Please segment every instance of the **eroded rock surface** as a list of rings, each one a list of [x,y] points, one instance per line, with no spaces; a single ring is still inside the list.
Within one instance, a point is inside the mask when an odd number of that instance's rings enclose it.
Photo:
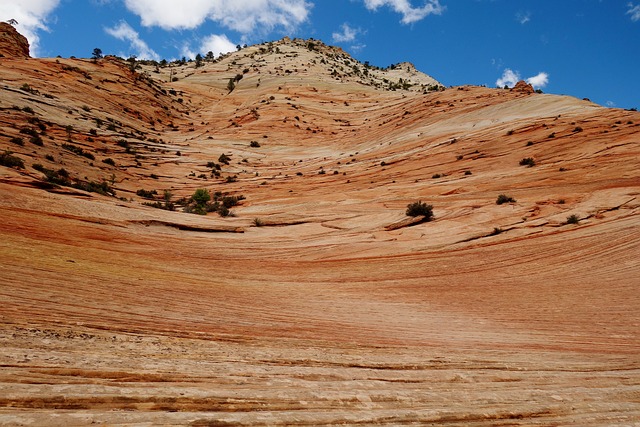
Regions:
[[[0,60],[0,153],[10,150],[24,165],[0,168],[0,425],[377,425],[634,425],[640,422],[640,295],[637,287],[640,274],[640,115],[567,97],[469,86],[445,89],[405,64],[390,70],[367,69],[340,51],[309,41],[286,40],[249,47],[200,67],[190,64],[136,69],[111,57],[100,61],[61,59]],[[189,197],[201,188],[239,199],[230,216],[184,214]],[[406,206],[418,200],[433,205],[433,221],[407,220]],[[501,193],[514,201],[496,205]],[[169,199],[177,211],[153,208],[166,206]]]

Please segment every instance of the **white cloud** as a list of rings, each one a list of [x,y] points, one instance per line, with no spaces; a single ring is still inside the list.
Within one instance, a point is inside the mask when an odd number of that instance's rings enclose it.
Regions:
[[[9,1],[4,0],[0,2],[0,21],[7,21],[14,18],[18,23],[15,28],[28,39],[31,49],[31,55],[37,56],[39,47],[39,37],[38,32],[43,31],[49,31],[46,25],[47,19],[51,13],[59,4],[60,0],[31,0]]]
[[[396,12],[403,15],[401,22],[404,24],[410,24],[419,21],[432,14],[440,15],[444,12],[445,8],[444,6],[440,5],[439,0],[425,0],[424,6],[420,7],[413,7],[409,1],[410,0],[363,0],[367,9],[376,11],[380,6],[387,6],[391,8]]]
[[[501,87],[507,86],[511,88],[515,86],[518,81],[523,80],[519,73],[508,68],[504,70],[503,74],[496,82],[496,86]],[[524,79],[527,83],[531,84],[535,88],[542,88],[547,85],[549,81],[549,77],[548,73],[544,72],[537,73],[537,75]]]
[[[520,79],[521,81],[520,75],[509,68],[505,69],[501,78],[496,81],[496,85],[499,87],[505,87],[503,86],[513,87]]]
[[[216,56],[230,52],[235,51],[236,49],[236,45],[228,39],[226,35],[217,35],[213,34],[209,36],[204,38],[201,43],[200,50],[201,54],[204,55],[210,51]]]
[[[176,29],[192,29],[199,26],[208,19],[217,22],[226,27],[244,34],[256,31],[266,33],[277,27],[291,29],[307,20],[312,4],[304,0],[182,0],[178,2],[171,0],[124,0],[126,7],[140,17],[144,26],[157,26],[167,30]]]
[[[358,29],[351,28],[348,23],[344,23],[341,27],[342,32],[334,32],[332,35],[332,41],[338,43],[351,42],[355,40],[358,33],[362,32]]]
[[[527,23],[531,20],[531,14],[529,11],[525,12],[524,12],[521,11],[516,14],[516,19],[519,23],[523,25]]]
[[[631,3],[626,4],[629,8],[629,10],[625,13],[631,15],[631,20],[635,22],[640,21],[640,5],[634,5]]]
[[[610,101],[606,101],[606,105],[607,107],[614,108],[616,106],[615,102],[608,100]]]
[[[130,53],[141,59],[151,59],[156,60],[160,59],[159,55],[154,50],[149,47],[145,41],[140,38],[138,33],[125,21],[121,21],[118,25],[110,28],[105,28],[105,32],[113,37],[123,41],[128,41],[130,44],[130,49],[134,52]]]
[[[548,73],[544,72],[539,72],[536,76],[530,77],[526,79],[526,82],[533,86],[535,88],[541,88],[545,87],[548,83],[549,81],[549,77]]]

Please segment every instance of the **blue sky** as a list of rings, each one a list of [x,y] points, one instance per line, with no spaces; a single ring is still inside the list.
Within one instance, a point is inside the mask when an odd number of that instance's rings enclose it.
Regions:
[[[48,57],[63,56],[89,57],[96,46],[106,54],[168,60],[212,51],[216,54],[233,49],[236,44],[250,44],[279,39],[285,36],[320,39],[326,43],[341,46],[358,60],[384,67],[396,62],[409,61],[447,86],[469,84],[493,86],[514,84],[517,79],[527,79],[545,92],[587,98],[602,105],[620,108],[640,108],[640,1],[590,0],[227,0],[0,0],[0,20],[17,19],[17,27],[32,42],[32,56]]]

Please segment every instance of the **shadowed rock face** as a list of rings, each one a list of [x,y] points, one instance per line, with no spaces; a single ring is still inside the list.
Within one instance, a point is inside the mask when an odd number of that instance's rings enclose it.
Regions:
[[[26,38],[22,35],[11,25],[4,22],[0,22],[0,56],[11,58],[29,58],[29,44]]]
[[[8,150],[25,165],[0,168],[0,424],[71,425],[87,424],[260,425],[378,424],[503,425],[633,425],[640,420],[638,357],[640,350],[639,241],[640,115],[567,97],[467,86],[442,90],[438,82],[405,63],[385,70],[359,64],[343,52],[314,41],[286,40],[249,47],[198,68],[192,64],[157,69],[149,63],[136,70],[112,57],[100,61],[61,59],[0,60],[0,154]],[[229,217],[183,213],[196,189],[238,198]],[[433,206],[433,221],[406,216],[407,204],[420,201]],[[170,190],[175,212],[144,205],[165,206],[164,190]],[[500,194],[513,201],[497,205]]]

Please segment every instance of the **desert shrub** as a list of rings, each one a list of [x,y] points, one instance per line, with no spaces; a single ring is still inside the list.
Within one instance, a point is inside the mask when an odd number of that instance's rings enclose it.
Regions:
[[[74,153],[87,158],[91,160],[95,160],[95,156],[91,153],[85,151],[80,147],[75,146],[70,144],[62,144],[62,148],[63,148]]]
[[[432,174],[432,179],[438,179],[442,177],[442,175],[437,173],[433,175]]]
[[[33,144],[39,146],[43,146],[44,144],[42,139],[40,135],[34,135],[30,137],[29,141]]]
[[[3,152],[5,153],[0,154],[0,165],[8,167],[15,168],[24,169],[24,162],[21,158],[12,155],[12,152],[8,151]]]
[[[115,161],[111,158],[107,158],[102,160],[103,163],[113,166],[116,166]]]
[[[515,203],[516,201],[515,199],[511,197],[504,194],[500,194],[497,199],[496,202],[496,204],[500,205],[508,203]]]
[[[467,169],[464,173],[465,176],[469,176],[472,175],[472,171],[468,170]]]
[[[566,224],[578,224],[580,220],[580,218],[575,214],[573,214],[568,217],[567,216]]]
[[[433,219],[433,209],[432,205],[429,205],[420,201],[416,201],[418,202],[411,203],[407,205],[406,215],[414,217],[421,216],[425,216],[425,221],[429,221]]]
[[[18,137],[14,137],[10,139],[10,143],[11,142],[17,145],[22,146],[24,145],[24,142],[22,138]]]
[[[153,199],[155,195],[157,195],[158,194],[156,190],[148,190],[140,189],[136,191],[136,194],[141,197],[148,199]]]
[[[259,148],[260,146],[259,142],[257,141],[251,141],[250,143],[250,147],[255,148]]]
[[[94,192],[102,195],[106,195],[115,196],[115,192],[109,185],[106,181],[99,182],[89,181],[79,181],[71,185],[73,187],[85,191],[90,192]]]
[[[231,160],[231,157],[223,153],[223,154],[220,155],[218,159],[219,162],[224,164],[229,165]]]
[[[523,158],[519,163],[520,166],[524,166],[531,167],[535,166],[535,160],[531,157],[526,157],[528,158]]]

